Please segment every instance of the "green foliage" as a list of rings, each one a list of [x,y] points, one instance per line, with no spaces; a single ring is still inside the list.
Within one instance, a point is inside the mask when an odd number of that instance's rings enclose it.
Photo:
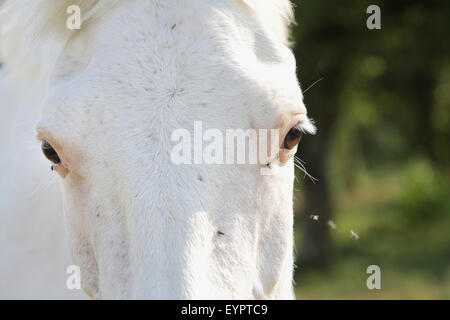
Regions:
[[[399,202],[399,208],[402,213],[402,217],[405,223],[413,224],[418,223],[426,223],[432,220],[441,219],[450,214],[449,195],[450,186],[446,180],[441,179],[436,171],[430,163],[425,160],[411,162],[406,168],[401,184],[402,187]]]
[[[450,18],[450,2],[434,0],[365,1],[295,0],[297,25],[293,31],[294,51],[297,59],[299,79],[304,89],[321,77],[324,79],[304,94],[309,115],[317,121],[318,134],[303,141],[299,152],[313,176],[326,177],[318,183],[329,184],[332,208],[331,218],[339,227],[335,230],[329,230],[332,242],[331,267],[324,273],[318,270],[302,270],[302,261],[297,261],[297,294],[302,298],[450,298],[450,70]],[[381,265],[383,274],[383,288],[380,292],[370,291],[365,287],[365,268],[371,264]],[[375,3],[381,7],[381,30],[367,30],[366,25],[366,7]],[[298,217],[308,217],[310,212],[303,212],[310,195],[304,190],[320,190],[309,186],[307,180],[296,195],[299,204],[297,211]],[[304,223],[297,218],[297,248],[301,248]],[[361,236],[357,242],[349,235],[352,228]]]

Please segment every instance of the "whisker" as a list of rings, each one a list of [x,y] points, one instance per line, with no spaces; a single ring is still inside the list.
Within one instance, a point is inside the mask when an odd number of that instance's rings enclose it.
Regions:
[[[314,184],[319,180],[308,173],[304,164],[306,163],[298,157],[299,156],[294,155],[294,164],[296,168],[297,168],[304,173],[304,177],[308,177]]]
[[[308,87],[307,89],[303,90],[303,94],[304,94],[314,86],[318,83],[324,79],[324,77],[321,78],[317,80]]]
[[[24,199],[34,201],[38,196],[39,198],[40,194],[44,192],[59,180],[56,177],[54,172],[50,172],[50,169],[49,172],[39,180],[39,181],[33,188],[28,195],[26,195]]]

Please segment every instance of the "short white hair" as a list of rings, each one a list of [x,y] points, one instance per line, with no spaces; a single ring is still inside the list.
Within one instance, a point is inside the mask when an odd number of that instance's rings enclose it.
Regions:
[[[88,23],[122,0],[32,0],[7,0],[0,9],[0,61],[4,60],[13,69],[27,72],[27,77],[32,77],[33,73],[43,71],[41,65],[51,66],[64,46],[74,33],[83,31],[69,30],[64,22],[67,18],[67,7],[71,5],[78,5],[82,11],[81,20],[82,24]],[[289,46],[289,25],[295,20],[290,0],[240,0],[246,6],[260,16],[261,18],[283,43]]]

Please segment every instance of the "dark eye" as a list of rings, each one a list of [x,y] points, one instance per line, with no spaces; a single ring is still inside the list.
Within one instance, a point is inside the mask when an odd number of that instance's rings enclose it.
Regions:
[[[57,153],[51,145],[46,141],[42,141],[41,148],[45,157],[53,163],[56,164],[60,163],[61,161]]]
[[[290,129],[285,138],[283,143],[283,147],[286,149],[292,149],[296,147],[300,141],[303,135],[303,132],[299,129],[296,127],[294,127]]]

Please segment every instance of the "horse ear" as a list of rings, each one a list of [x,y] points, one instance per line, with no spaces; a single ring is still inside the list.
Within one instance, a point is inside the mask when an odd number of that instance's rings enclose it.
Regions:
[[[28,78],[32,75],[38,75],[43,71],[51,69],[57,57],[70,37],[74,35],[74,30],[70,30],[65,23],[68,17],[67,8],[73,4],[80,8],[81,25],[86,22],[94,19],[116,4],[118,0],[109,1],[89,0],[36,0],[32,2],[26,1],[8,1],[0,7],[0,32],[2,36],[2,60],[8,64],[8,68],[20,73],[26,73],[25,77]],[[31,56],[29,52],[35,53]]]
[[[290,47],[292,44],[289,40],[289,28],[291,24],[295,23],[294,13],[292,4],[290,0],[240,0],[259,15],[261,16],[262,20],[266,22],[270,29],[274,30],[273,31],[283,43]]]

